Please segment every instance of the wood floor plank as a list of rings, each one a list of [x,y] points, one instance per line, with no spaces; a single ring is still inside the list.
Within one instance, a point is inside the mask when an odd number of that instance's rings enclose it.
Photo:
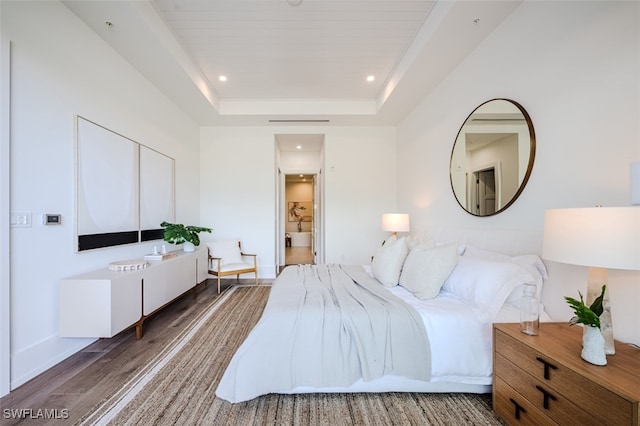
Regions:
[[[136,339],[135,329],[130,328],[109,339],[100,339],[31,380],[0,399],[0,411],[3,426],[18,424],[23,425],[43,425],[48,423],[42,419],[8,419],[4,416],[5,410],[33,409],[65,410],[69,417],[52,424],[71,424],[123,386],[128,381],[169,343],[190,322],[213,300],[218,297],[217,284],[213,279],[198,286],[196,299],[190,291],[144,321],[144,334],[141,340]],[[235,279],[222,280],[223,291],[236,283]],[[254,284],[254,279],[241,279],[241,283]],[[261,284],[270,284],[272,280],[260,280]]]

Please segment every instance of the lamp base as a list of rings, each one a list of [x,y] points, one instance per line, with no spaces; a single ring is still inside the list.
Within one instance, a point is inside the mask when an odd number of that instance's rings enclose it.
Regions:
[[[615,350],[613,332],[609,292],[610,289],[607,283],[607,270],[604,268],[589,267],[588,272],[588,282],[587,289],[586,304],[590,306],[597,297],[601,294],[603,285],[607,285],[603,301],[603,311],[600,317],[601,329],[600,329],[605,341],[605,351],[606,355],[615,355]]]

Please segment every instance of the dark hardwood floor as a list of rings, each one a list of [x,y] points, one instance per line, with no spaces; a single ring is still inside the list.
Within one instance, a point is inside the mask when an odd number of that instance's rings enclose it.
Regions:
[[[188,292],[155,314],[144,320],[144,334],[140,340],[136,339],[135,328],[130,328],[111,338],[99,340],[14,390],[8,395],[0,399],[0,425],[40,425],[53,424],[62,425],[72,424],[119,388],[162,348],[176,336],[182,328],[210,302],[218,296],[215,280],[209,280],[197,286],[197,298],[192,291]],[[222,280],[223,291],[236,283],[235,279]],[[240,279],[240,283],[255,284],[254,279]],[[274,280],[259,280],[260,284],[269,284]]]

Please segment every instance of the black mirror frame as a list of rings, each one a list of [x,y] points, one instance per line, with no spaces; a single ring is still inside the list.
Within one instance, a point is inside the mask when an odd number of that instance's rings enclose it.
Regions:
[[[487,217],[494,216],[504,211],[512,205],[519,197],[523,191],[531,175],[535,159],[536,145],[536,140],[535,133],[532,121],[526,110],[517,102],[513,100],[505,98],[494,98],[484,102],[476,107],[467,117],[461,126],[455,138],[450,157],[449,173],[451,189],[456,201],[465,212],[477,217]],[[512,198],[500,209],[492,213],[484,215],[476,214],[468,210],[460,201],[454,189],[451,170],[453,162],[453,156],[456,144],[464,127],[474,113],[483,106],[492,101],[506,101],[517,107],[525,119],[529,131],[530,139],[529,159],[525,175],[516,192]]]

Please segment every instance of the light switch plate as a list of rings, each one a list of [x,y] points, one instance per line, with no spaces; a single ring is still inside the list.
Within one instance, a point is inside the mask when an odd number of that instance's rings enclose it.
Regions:
[[[10,216],[10,227],[31,227],[31,213],[25,212],[12,212]]]

